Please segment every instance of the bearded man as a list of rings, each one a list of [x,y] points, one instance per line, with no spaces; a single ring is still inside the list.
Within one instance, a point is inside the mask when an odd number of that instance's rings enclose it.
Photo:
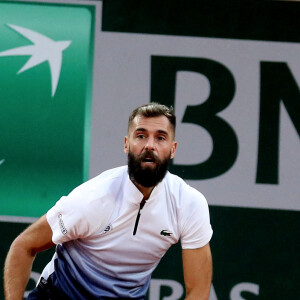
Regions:
[[[136,108],[129,117],[128,130],[124,145],[124,151],[128,156],[128,166],[123,166],[106,171],[76,188],[68,196],[64,196],[43,216],[17,237],[10,248],[5,264],[5,292],[6,300],[22,299],[30,274],[33,261],[37,253],[56,245],[55,254],[43,271],[37,287],[30,293],[28,299],[72,299],[76,300],[105,299],[145,299],[153,271],[170,246],[180,241],[182,249],[182,256],[186,294],[186,299],[193,300],[208,299],[212,274],[212,259],[209,244],[212,234],[207,201],[201,193],[188,185],[180,178],[168,171],[169,160],[174,158],[177,146],[175,139],[176,118],[172,109],[157,103],[151,103]]]

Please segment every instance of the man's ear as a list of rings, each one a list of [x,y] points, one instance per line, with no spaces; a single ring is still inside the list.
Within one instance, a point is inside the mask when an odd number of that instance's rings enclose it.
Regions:
[[[174,141],[171,149],[171,156],[170,156],[172,160],[175,156],[175,155],[177,147],[177,143],[178,142]]]
[[[124,143],[124,153],[127,154],[129,153],[129,145],[128,138],[129,137],[125,136]]]

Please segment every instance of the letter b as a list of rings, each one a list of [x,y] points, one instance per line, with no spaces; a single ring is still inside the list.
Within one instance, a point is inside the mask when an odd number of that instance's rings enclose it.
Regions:
[[[169,57],[157,56],[153,56],[151,62],[151,101],[160,103],[174,107],[175,97],[176,73],[179,71],[187,71],[200,73],[206,77],[210,83],[211,91],[209,97],[204,103],[193,106],[187,106],[182,121],[184,123],[191,123],[203,127],[211,136],[213,143],[213,147],[211,155],[206,161],[193,165],[176,165],[171,162],[170,166],[170,170],[175,173],[186,179],[207,179],[219,176],[229,170],[235,162],[238,152],[238,142],[235,132],[229,124],[217,114],[226,108],[232,100],[235,92],[235,82],[232,74],[224,65],[212,60],[200,58]]]

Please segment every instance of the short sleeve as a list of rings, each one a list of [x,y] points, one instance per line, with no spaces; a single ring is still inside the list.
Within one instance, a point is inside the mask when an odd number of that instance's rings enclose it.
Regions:
[[[103,210],[102,199],[96,199],[92,197],[88,191],[84,191],[80,188],[77,188],[67,196],[62,197],[46,214],[47,220],[53,232],[52,241],[56,244],[63,243],[71,240],[88,237],[99,229],[103,225],[106,220],[107,215]]]
[[[213,232],[210,222],[210,218],[208,205],[206,200],[204,196],[199,192],[193,189],[187,193],[187,196],[184,200],[184,204],[181,213],[181,219],[180,223],[181,227],[181,243],[182,249],[194,249],[202,247],[206,245],[210,240],[212,236]]]

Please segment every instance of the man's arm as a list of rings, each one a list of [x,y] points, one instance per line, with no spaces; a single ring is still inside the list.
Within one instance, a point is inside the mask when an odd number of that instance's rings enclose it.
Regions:
[[[197,249],[183,249],[182,253],[183,263],[184,278],[186,291],[186,300],[208,300],[212,278],[212,257],[209,244]]]
[[[5,300],[19,300],[23,299],[23,295],[30,276],[33,262],[35,257],[38,252],[48,249],[55,245],[52,241],[52,231],[44,215],[40,219],[30,226],[14,240],[7,255],[4,268],[4,280]]]

